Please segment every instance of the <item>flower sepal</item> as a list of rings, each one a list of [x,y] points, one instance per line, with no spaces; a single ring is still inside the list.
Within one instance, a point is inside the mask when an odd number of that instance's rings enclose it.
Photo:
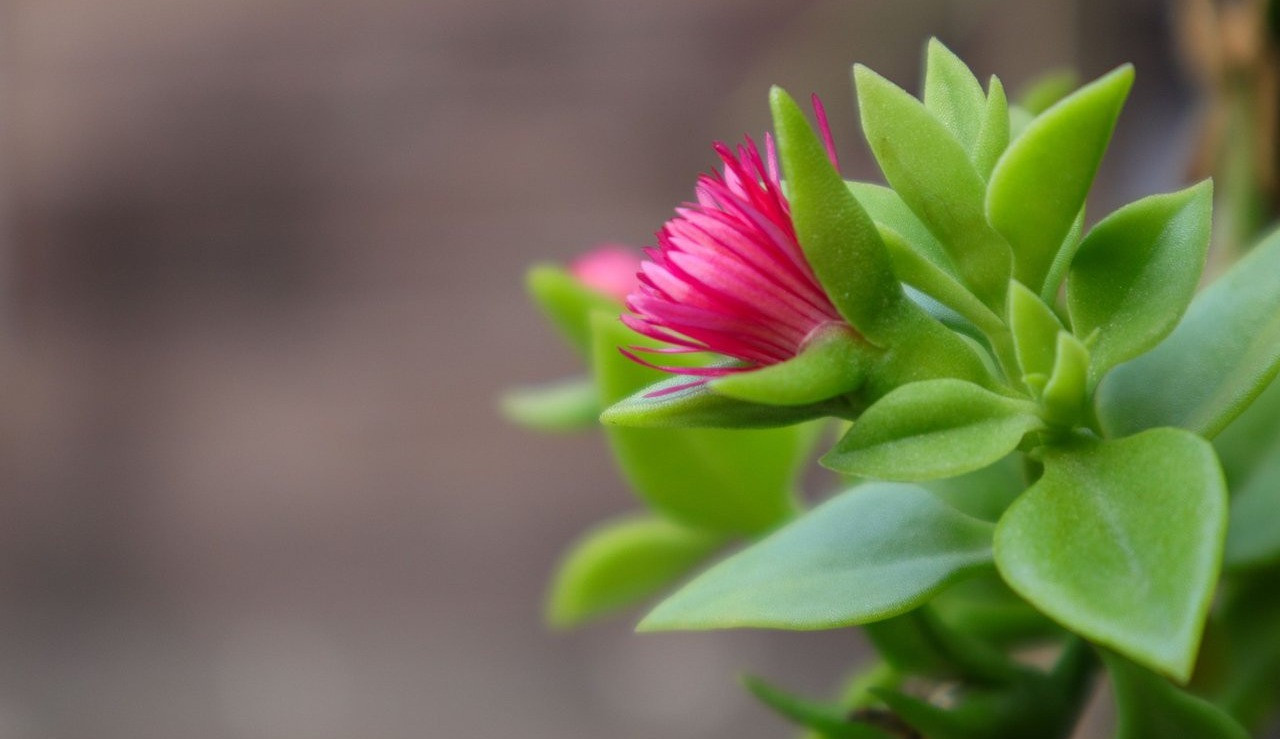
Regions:
[[[849,328],[840,324],[831,324],[816,331],[797,355],[792,359],[748,372],[730,374],[711,380],[708,388],[716,394],[737,400],[766,405],[785,406],[812,405],[854,392],[864,383],[872,349]]]
[[[740,400],[715,392],[706,381],[691,381],[687,376],[676,376],[640,390],[605,409],[599,419],[605,426],[622,426],[638,428],[766,428],[788,426],[829,415],[847,415],[841,400],[832,399],[798,405],[778,405]]]

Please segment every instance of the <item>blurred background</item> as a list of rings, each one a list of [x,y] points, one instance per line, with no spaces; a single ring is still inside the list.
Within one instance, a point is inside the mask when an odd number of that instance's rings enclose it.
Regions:
[[[539,621],[545,582],[560,551],[591,522],[634,507],[598,437],[532,435],[507,425],[494,409],[502,388],[575,373],[575,359],[524,298],[521,274],[533,260],[564,261],[601,240],[644,244],[713,160],[708,142],[766,129],[769,84],[825,96],[848,173],[877,178],[856,128],[847,68],[857,59],[914,90],[924,39],[937,34],[983,76],[997,72],[1014,91],[1041,71],[1070,64],[1088,77],[1133,60],[1139,77],[1104,169],[1093,213],[1182,182],[1196,126],[1194,94],[1176,59],[1168,4],[1154,0],[702,0],[486,2],[451,0],[0,0],[0,706],[0,739],[268,739],[781,737],[789,730],[739,689],[732,675],[747,670],[817,696],[831,690],[862,648],[853,633],[631,636],[632,617],[574,634],[550,633]]]

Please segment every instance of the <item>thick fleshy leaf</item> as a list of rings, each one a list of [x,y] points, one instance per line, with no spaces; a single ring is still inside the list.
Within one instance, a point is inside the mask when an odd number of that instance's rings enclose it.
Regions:
[[[1225,563],[1230,567],[1248,567],[1272,564],[1280,561],[1280,446],[1276,446],[1270,455],[1263,458],[1241,485],[1233,486],[1230,510],[1230,522],[1224,556]]]
[[[967,65],[936,38],[931,38],[927,46],[926,67],[923,98],[925,108],[937,118],[966,150],[972,150],[976,144],[986,111],[986,100],[981,85]]]
[[[1224,556],[1225,566],[1238,568],[1265,565],[1280,561],[1280,435],[1280,382],[1272,381],[1271,385],[1238,417],[1214,439],[1232,494],[1227,541]]]
[[[1231,717],[1212,703],[1173,686],[1167,680],[1120,657],[1104,652],[1103,656],[1110,674],[1117,708],[1118,721],[1116,739],[1168,739],[1173,736],[1182,739],[1249,739],[1249,733]]]
[[[1011,683],[1026,675],[1027,669],[1013,661],[1002,651],[973,636],[951,628],[926,605],[896,617],[864,625],[864,631],[882,658],[901,673],[942,678],[959,679],[969,683],[996,685]]]
[[[886,227],[901,236],[913,250],[949,275],[959,279],[957,270],[946,250],[928,228],[893,189],[878,184],[846,180],[846,185],[878,227]]]
[[[786,180],[792,217],[798,238],[808,261],[833,304],[844,318],[862,334],[876,343],[889,339],[898,313],[910,304],[893,272],[892,263],[875,226],[829,160],[826,151],[797,105],[784,90],[776,87],[771,90],[770,101],[781,163]]]
[[[1017,447],[1025,434],[1043,426],[1033,404],[999,395],[967,382],[942,379],[909,384],[891,392],[865,411],[846,435],[821,460],[823,465],[841,473],[873,478],[906,481],[930,480],[958,475],[985,467],[1003,458]]]
[[[587,287],[565,270],[557,266],[539,265],[530,269],[526,277],[527,289],[536,303],[576,350],[585,356],[590,354],[591,340],[590,316],[594,310],[619,313],[623,307],[610,297]]]
[[[1033,120],[1024,132],[1010,144],[992,173],[986,195],[986,211],[990,222],[1008,241],[1014,253],[1014,277],[1038,293],[1055,256],[1085,200],[1112,133],[1117,118],[1133,80],[1132,67],[1124,66],[1088,85],[1058,103]]]
[[[880,233],[893,261],[895,273],[906,284],[916,288],[974,325],[989,333],[1003,331],[1004,327],[998,316],[969,291],[957,278],[912,246],[908,240],[887,226],[880,225]]]
[[[690,529],[658,518],[628,517],[605,523],[589,532],[573,546],[560,564],[551,589],[547,607],[547,618],[552,624],[563,627],[574,626],[635,604],[658,594],[715,552],[726,541],[722,535]]]
[[[984,210],[985,183],[972,163],[966,150],[923,105],[908,93],[865,67],[855,64],[854,75],[865,136],[888,182],[946,249],[966,285],[989,306],[999,306],[1004,300],[1011,259],[1008,244],[987,223]]]
[[[879,620],[903,613],[923,603],[949,583],[989,565],[991,525],[957,512],[918,486],[887,483],[871,483],[854,488],[821,505],[761,541],[715,565],[657,607],[639,626],[641,631],[694,630],[753,627],[805,630],[835,628]]]
[[[1129,438],[1108,442],[1081,440],[1071,447],[1046,450],[1044,476],[1009,507],[996,529],[995,550],[999,571],[1014,590],[1066,627],[1141,664],[1183,682],[1189,678],[1218,574],[1226,522],[1226,492],[1221,470],[1210,444],[1193,434],[1175,429],[1155,429]]]
[[[608,426],[617,426],[641,429],[758,429],[788,426],[828,415],[838,415],[847,409],[839,403],[807,403],[803,405],[772,405],[739,400],[714,391],[708,382],[682,375],[678,375],[645,387],[608,407],[599,416],[599,421]]]
[[[1275,627],[1280,621],[1280,575],[1274,567],[1260,572],[1237,575],[1215,611],[1214,626],[1219,626],[1220,650],[1215,656],[1224,662],[1219,671],[1221,679],[1211,686],[1209,695],[1214,702],[1246,726],[1257,726],[1270,716],[1280,702],[1275,686],[1280,683],[1280,631]]]
[[[856,723],[849,720],[848,712],[838,705],[817,702],[804,699],[782,690],[759,678],[748,676],[743,678],[743,685],[757,698],[779,714],[803,727],[816,731],[825,739],[893,739],[890,735],[866,723]]]
[[[975,168],[984,179],[989,178],[996,164],[1010,142],[1011,125],[1008,104],[1003,86],[997,77],[992,76],[989,81],[985,113],[978,138],[971,155]]]
[[[501,410],[509,420],[535,430],[550,431],[572,431],[596,426],[601,409],[599,394],[593,381],[587,378],[574,378],[550,384],[513,389],[502,395]]]
[[[1085,237],[1071,265],[1067,285],[1067,303],[1074,331],[1080,336],[1097,334],[1090,346],[1095,380],[1110,368],[1151,349],[1172,331],[1193,297],[1207,255],[1212,207],[1212,184],[1207,181],[1179,192],[1145,198],[1122,208],[1103,220]]]
[[[1041,374],[1047,377],[1052,373],[1055,363],[1057,336],[1063,327],[1050,307],[1043,302],[1039,296],[1018,282],[1014,281],[1010,283],[1010,292],[1008,300],[1009,326],[1012,335],[1020,369],[1024,375]]]
[[[981,469],[959,476],[926,482],[924,486],[943,500],[962,512],[980,519],[995,522],[1009,505],[1027,486],[1023,469],[1023,457],[1017,453]]]
[[[796,508],[793,496],[796,473],[812,447],[814,430],[806,426],[759,430],[671,428],[654,429],[605,426],[606,434],[624,477],[647,504],[673,520],[692,527],[737,534],[757,533],[773,527],[793,514]],[[623,356],[617,347],[653,344],[624,326],[614,314],[596,312],[592,317],[593,341],[592,366],[603,402],[613,403],[665,378],[669,375],[641,365]],[[789,410],[784,408],[760,406],[774,412]]]
[[[1082,414],[1087,393],[1087,380],[1091,354],[1075,336],[1063,330],[1058,335],[1054,368],[1041,392],[1041,403],[1044,418],[1052,424],[1068,428],[1074,426]]]
[[[1276,275],[1280,275],[1280,236],[1272,235],[1195,298],[1177,328],[1152,351],[1115,368],[1099,387],[1097,405],[1102,426],[1111,436],[1127,435],[1146,428],[1174,425],[1210,438],[1220,431],[1258,396],[1280,369],[1280,290],[1276,290]]]
[[[833,327],[809,341],[808,345],[793,359],[774,365],[747,372],[732,374],[714,380],[708,385],[713,392],[727,397],[758,404],[790,406],[808,405],[828,400],[855,390],[864,382],[869,348],[862,345],[862,341],[845,327]]]

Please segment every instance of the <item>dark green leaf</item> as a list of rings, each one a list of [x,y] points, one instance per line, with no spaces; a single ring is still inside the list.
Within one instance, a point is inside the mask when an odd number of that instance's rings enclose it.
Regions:
[[[601,409],[599,394],[593,382],[587,378],[574,378],[552,384],[513,389],[504,394],[501,400],[501,410],[508,419],[535,430],[554,431],[572,431],[596,426]]]
[[[654,596],[683,576],[716,551],[725,542],[722,535],[692,530],[664,520],[652,518],[628,517],[605,523],[588,533],[572,547],[559,566],[548,600],[547,617],[552,624],[562,627],[570,627],[632,605]]]
[[[1014,453],[991,465],[963,475],[927,482],[925,487],[946,502],[962,512],[980,519],[995,522],[1007,507],[1027,486],[1022,468],[1023,457]]]
[[[1068,279],[1067,302],[1074,331],[1082,337],[1098,333],[1090,348],[1095,379],[1120,362],[1129,360],[1151,349],[1173,330],[1192,298],[1203,267],[1209,241],[1213,186],[1208,181],[1179,192],[1148,197],[1118,210],[1098,224],[1084,239],[1071,265]]]
[[[854,73],[865,136],[889,183],[946,249],[966,285],[987,305],[998,308],[1004,300],[1010,265],[1010,250],[1004,239],[988,225],[984,210],[985,184],[964,148],[917,99],[865,67],[855,64]]]
[[[1001,459],[1016,448],[1025,434],[1042,426],[1033,404],[999,395],[964,381],[941,379],[905,385],[888,394],[864,412],[852,428],[822,460],[822,464],[841,473],[881,479],[915,481],[949,477],[980,469]]]
[[[780,714],[801,726],[820,732],[824,739],[892,739],[889,735],[869,725],[850,721],[846,712],[838,706],[806,700],[777,688],[759,678],[746,675],[742,681],[746,688],[762,702]]]
[[[879,620],[903,613],[923,603],[948,584],[989,564],[991,525],[956,512],[918,486],[872,482],[839,495],[757,543],[712,567],[656,608],[639,626],[642,631],[715,629],[757,627],[803,630],[835,628]]]
[[[1085,200],[1133,78],[1132,67],[1124,66],[1088,85],[1058,103],[1031,122],[1025,131],[1011,143],[992,173],[986,195],[986,210],[990,223],[1007,239],[1014,253],[1014,277],[1039,294],[1055,256]]]
[[[1168,739],[1173,736],[1182,739],[1249,739],[1249,733],[1227,714],[1211,703],[1177,688],[1164,679],[1120,657],[1104,652],[1103,657],[1111,677],[1118,713],[1117,739]]]
[[[1193,300],[1181,324],[1152,351],[1114,369],[1098,389],[1098,413],[1104,429],[1111,435],[1125,435],[1151,427],[1178,426],[1210,438],[1219,432],[1258,396],[1280,369],[1280,291],[1276,287],[1276,276],[1280,274],[1280,236],[1273,235],[1253,250]]]
[[[1044,451],[1044,476],[1011,505],[998,525],[995,544],[997,565],[1009,586],[1052,618],[1096,643],[1107,646],[1148,667],[1185,682],[1190,674],[1218,575],[1226,517],[1226,491],[1220,467],[1209,443],[1190,433],[1175,429],[1155,429],[1123,440],[1106,442],[1081,440],[1071,447]]]

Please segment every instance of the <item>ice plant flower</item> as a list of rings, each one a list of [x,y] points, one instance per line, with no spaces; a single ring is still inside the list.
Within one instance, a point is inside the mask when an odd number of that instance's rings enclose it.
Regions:
[[[621,351],[637,362],[675,373],[710,378],[776,364],[797,356],[810,340],[830,325],[846,325],[819,283],[800,246],[780,180],[777,153],[771,136],[766,135],[764,156],[750,136],[735,150],[720,141],[713,145],[723,164],[723,171],[700,175],[696,188],[696,203],[685,203],[657,234],[657,245],[644,250],[648,259],[640,265],[639,284],[626,300],[628,311],[621,320],[634,331],[670,345],[662,348],[632,347]],[[663,354],[711,352],[737,361],[709,367],[658,366],[636,356],[636,351]],[[819,99],[812,98],[829,156],[836,162],[829,126]]]
[[[570,263],[568,270],[572,276],[588,287],[623,302],[637,286],[637,274],[641,265],[641,260],[634,250],[621,244],[607,243],[602,244],[583,254]]]

